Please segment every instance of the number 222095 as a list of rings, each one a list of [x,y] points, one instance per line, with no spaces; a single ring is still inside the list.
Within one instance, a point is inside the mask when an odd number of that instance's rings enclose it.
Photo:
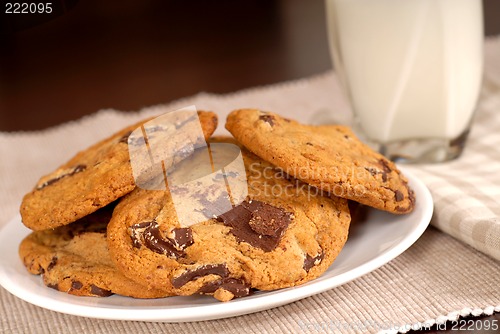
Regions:
[[[489,331],[489,330],[498,331],[499,327],[498,320],[494,319],[493,320],[487,319],[470,320],[464,319],[460,319],[451,323],[451,331],[463,331],[472,332],[480,330],[484,330]]]
[[[33,14],[37,13],[41,14],[45,13],[48,14],[52,13],[53,8],[51,2],[44,3],[5,3],[5,14]]]

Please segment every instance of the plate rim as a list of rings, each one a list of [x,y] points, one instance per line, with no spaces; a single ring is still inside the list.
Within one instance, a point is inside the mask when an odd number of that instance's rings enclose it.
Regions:
[[[431,193],[422,181],[404,167],[397,166],[408,179],[411,186],[417,194],[419,205],[424,205],[420,222],[395,245],[362,264],[339,274],[324,279],[318,278],[299,286],[260,293],[256,296],[243,298],[224,303],[223,302],[185,306],[180,306],[173,308],[156,306],[149,308],[136,309],[132,306],[120,307],[107,307],[100,305],[92,305],[72,304],[66,301],[54,299],[47,296],[38,296],[34,299],[28,288],[20,288],[9,279],[4,267],[0,265],[0,285],[15,296],[29,303],[49,310],[72,315],[100,319],[157,322],[168,322],[172,323],[181,322],[212,320],[248,314],[273,308],[324,292],[347,283],[365,275],[381,267],[397,257],[417,241],[427,228],[430,223],[433,212],[433,202]],[[0,237],[12,224],[20,222],[20,215],[18,214],[0,228]],[[70,296],[81,300],[94,297],[84,297]],[[28,234],[30,230],[21,225]],[[193,312],[185,312],[187,308]],[[2,259],[1,264],[6,263]],[[281,298],[276,298],[278,294]]]

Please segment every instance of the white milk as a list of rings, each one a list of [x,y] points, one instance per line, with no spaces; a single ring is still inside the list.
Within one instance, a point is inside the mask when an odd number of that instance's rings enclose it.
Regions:
[[[330,42],[334,59],[334,65],[347,89],[354,110],[364,132],[370,139],[381,142],[421,138],[456,138],[467,128],[476,105],[482,78],[482,51],[483,35],[482,4],[481,0],[326,0]]]

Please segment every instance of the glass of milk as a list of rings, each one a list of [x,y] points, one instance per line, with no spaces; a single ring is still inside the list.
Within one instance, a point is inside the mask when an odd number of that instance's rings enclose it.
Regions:
[[[345,90],[354,113],[356,130],[361,137],[391,159],[398,161],[415,162],[437,162],[449,160],[459,156],[465,143],[476,106],[482,81],[483,51],[483,17],[481,0],[326,0],[329,41],[335,69]]]

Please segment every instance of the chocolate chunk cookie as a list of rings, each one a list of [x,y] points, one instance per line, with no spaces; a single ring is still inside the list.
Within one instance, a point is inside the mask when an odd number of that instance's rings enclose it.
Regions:
[[[217,116],[211,112],[198,111],[199,122],[188,122],[187,115],[179,114],[173,121],[171,129],[163,129],[157,124],[148,127],[150,119],[138,123],[124,129],[104,140],[79,153],[52,173],[41,178],[32,191],[24,196],[20,209],[23,223],[32,230],[43,230],[71,223],[105,206],[133,190],[136,184],[130,161],[129,147],[140,146],[140,141],[138,137],[128,138],[135,129],[142,125],[150,140],[160,140],[167,135],[170,140],[162,140],[168,144],[161,147],[166,151],[183,152],[174,155],[171,161],[165,163],[165,168],[192,153],[197,131],[192,131],[191,127],[201,124],[204,136],[208,138],[214,131],[217,125]],[[191,143],[191,147],[183,147],[183,143]]]
[[[304,125],[282,117],[274,113],[251,109],[234,110],[227,118],[226,128],[248,149],[263,159],[282,169],[286,173],[311,185],[331,195],[353,200],[378,209],[398,214],[410,213],[413,209],[415,204],[414,193],[409,187],[406,179],[393,163],[361,142],[348,127],[335,125],[315,126]]]
[[[149,289],[129,279],[119,272],[109,256],[106,239],[106,228],[111,216],[113,206],[109,205],[71,224],[48,230],[33,232],[24,239],[20,245],[19,250],[20,257],[29,272],[36,275],[42,275],[45,285],[60,291],[79,296],[90,296],[105,297],[113,294],[117,294],[139,298],[153,298],[169,296],[167,292],[153,289]]]
[[[242,147],[241,153],[224,155],[220,151],[229,143],[236,143],[231,139],[216,138],[209,142],[214,167],[212,173],[186,182],[170,188],[170,191],[149,191],[138,188],[123,198],[117,206],[108,227],[108,240],[110,253],[117,266],[125,275],[139,283],[157,289],[166,290],[178,295],[209,294],[222,301],[250,294],[254,289],[271,290],[298,285],[320,276],[332,263],[347,240],[350,217],[346,199],[321,196],[316,189],[290,177]],[[196,151],[192,156],[180,162],[171,177],[175,179],[177,171],[195,173],[201,165],[198,161],[199,155]],[[179,222],[177,211],[183,211],[182,205],[187,205],[194,212],[193,221]],[[184,200],[175,205],[173,198],[177,196],[191,196],[191,201]],[[239,158],[243,160],[243,171],[236,169]],[[224,162],[216,161],[219,157],[229,157]],[[218,187],[221,180],[228,188]]]

